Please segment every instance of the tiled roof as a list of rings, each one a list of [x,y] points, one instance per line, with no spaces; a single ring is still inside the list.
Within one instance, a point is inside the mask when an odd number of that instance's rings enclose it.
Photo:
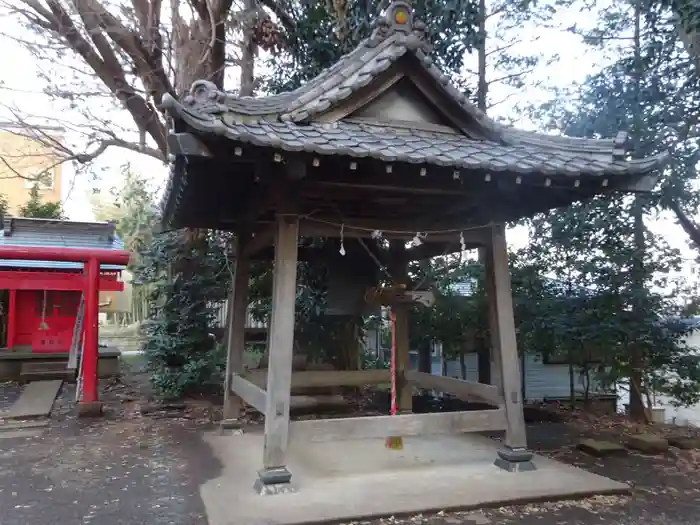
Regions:
[[[124,242],[116,235],[114,224],[106,222],[85,222],[13,217],[5,217],[0,228],[0,246],[49,247],[67,247],[124,250]],[[0,259],[0,268],[4,267],[42,269],[81,269],[83,265],[78,263],[55,261],[36,261],[8,260]],[[124,266],[102,265],[101,269],[114,271],[123,270]]]
[[[302,151],[325,155],[341,155],[376,158],[383,161],[433,164],[458,168],[566,175],[597,175],[644,174],[656,170],[666,158],[662,155],[642,160],[629,160],[625,148],[626,134],[621,133],[614,139],[603,140],[561,137],[523,131],[497,123],[475,107],[433,63],[425,37],[425,25],[409,17],[405,24],[391,23],[395,11],[409,8],[404,2],[396,1],[388,9],[387,16],[378,20],[372,36],[326,71],[294,91],[269,97],[239,97],[221,92],[209,81],[196,81],[182,103],[167,95],[162,102],[171,115],[199,133],[220,135],[235,141],[289,151]],[[386,123],[373,123],[342,120],[331,123],[319,123],[318,117],[337,107],[354,94],[366,87],[400,60],[412,56],[445,99],[455,103],[471,126],[453,133],[424,130]]]
[[[423,163],[460,169],[481,169],[496,172],[500,171],[568,175],[605,175],[645,173],[657,167],[658,159],[630,160],[614,159],[611,148],[607,155],[577,147],[545,147],[524,142],[510,145],[489,141],[475,141],[455,132],[424,130],[408,127],[391,126],[355,119],[347,119],[332,123],[310,123],[306,125],[263,119],[252,122],[234,122],[232,114],[210,115],[205,118],[194,116],[188,111],[181,115],[191,125],[201,131],[222,134],[234,141],[295,152],[300,151],[325,155],[341,155],[360,158],[368,157],[390,162]]]

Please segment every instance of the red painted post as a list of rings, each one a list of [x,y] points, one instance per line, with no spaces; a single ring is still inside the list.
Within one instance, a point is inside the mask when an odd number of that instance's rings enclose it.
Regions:
[[[86,271],[85,294],[84,340],[82,366],[83,390],[81,402],[85,404],[94,404],[98,402],[97,384],[98,352],[98,325],[99,277],[100,265],[97,258],[91,258],[85,264]]]
[[[8,316],[7,333],[7,340],[6,342],[8,350],[14,348],[15,335],[17,327],[16,326],[17,314],[16,310],[17,306],[17,289],[10,289],[9,292]]]

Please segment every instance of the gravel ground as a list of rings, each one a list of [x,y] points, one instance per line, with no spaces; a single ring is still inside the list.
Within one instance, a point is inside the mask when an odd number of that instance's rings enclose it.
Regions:
[[[198,436],[198,430],[210,423],[207,414],[197,406],[186,409],[154,411],[145,416],[141,414],[142,402],[132,400],[129,388],[108,383],[102,385],[108,410],[107,417],[91,421],[74,419],[71,408],[75,390],[68,384],[58,398],[48,429],[24,437],[14,437],[16,433],[0,433],[0,524],[5,525],[69,525],[95,523],[101,525],[151,524],[156,525],[206,525],[207,521],[199,494],[199,486],[205,479],[201,476],[216,474],[218,465]],[[11,391],[13,385],[4,385]]]

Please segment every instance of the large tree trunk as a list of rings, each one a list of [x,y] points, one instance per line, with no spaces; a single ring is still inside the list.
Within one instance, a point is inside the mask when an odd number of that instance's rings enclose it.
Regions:
[[[633,208],[634,233],[633,237],[634,249],[631,274],[633,289],[635,293],[633,300],[633,310],[638,318],[642,318],[644,305],[641,299],[644,295],[645,289],[645,264],[646,245],[644,219],[644,204],[641,196],[636,196]],[[629,409],[629,415],[633,420],[647,422],[641,387],[644,383],[645,354],[639,342],[633,341],[628,345],[629,359],[629,394],[630,398]],[[634,50],[635,98],[637,103],[635,110],[634,120],[635,136],[639,136],[642,127],[639,102],[640,98],[641,80],[643,73],[643,64],[641,58],[641,11],[640,4],[635,4]]]
[[[175,60],[175,89],[180,95],[186,92],[194,81],[202,79],[209,80],[222,89],[224,85],[226,36],[226,21],[233,0],[194,0],[190,2],[197,12],[198,16],[191,20],[186,20],[180,13],[181,0],[173,0],[171,5],[172,11],[171,20],[173,28],[173,52]]]
[[[257,50],[254,38],[254,32],[257,13],[256,4],[256,0],[245,0],[243,31],[243,36],[244,40],[241,47],[241,77],[239,93],[240,96],[253,96],[255,87],[254,62]]]
[[[700,2],[697,0],[677,0],[670,3],[674,11],[677,21],[677,26],[680,39],[691,58],[695,66],[697,75],[700,75],[700,33],[699,29],[700,23]]]
[[[479,42],[477,51],[478,61],[478,75],[477,98],[477,107],[485,113],[487,109],[487,100],[488,82],[486,76],[487,64],[486,41],[487,37],[486,28],[487,13],[486,4],[486,0],[479,0],[479,14],[478,12],[479,22],[478,30]]]
[[[360,350],[359,321],[357,317],[349,315],[347,316],[332,316],[335,321],[333,330],[336,347],[334,350],[337,352],[335,366],[340,370],[357,370],[360,366]]]
[[[677,24],[677,28],[681,42],[689,55],[695,67],[696,74],[700,75],[700,4],[699,0],[678,0],[670,3],[675,13]],[[673,198],[669,198],[667,201],[668,208],[675,214],[680,225],[696,247],[700,250],[700,230],[696,224],[692,221]]]
[[[478,66],[477,105],[478,109],[486,113],[488,105],[487,57],[486,47],[487,43],[486,23],[488,18],[486,0],[479,0],[478,25],[478,32],[479,40],[477,52]],[[480,328],[474,338],[477,355],[478,381],[487,384],[491,384],[491,355],[492,349],[489,341],[486,337],[484,327],[488,326],[488,305],[485,305],[485,309],[480,309],[478,323]],[[480,248],[479,253],[480,262],[484,265],[485,257],[485,251]]]

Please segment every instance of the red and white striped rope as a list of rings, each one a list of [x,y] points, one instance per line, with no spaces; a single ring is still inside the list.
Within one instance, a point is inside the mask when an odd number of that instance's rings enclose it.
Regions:
[[[390,363],[391,385],[391,398],[390,415],[396,415],[397,411],[397,396],[396,373],[396,315],[392,308],[390,311],[390,318],[392,334],[391,359]]]

